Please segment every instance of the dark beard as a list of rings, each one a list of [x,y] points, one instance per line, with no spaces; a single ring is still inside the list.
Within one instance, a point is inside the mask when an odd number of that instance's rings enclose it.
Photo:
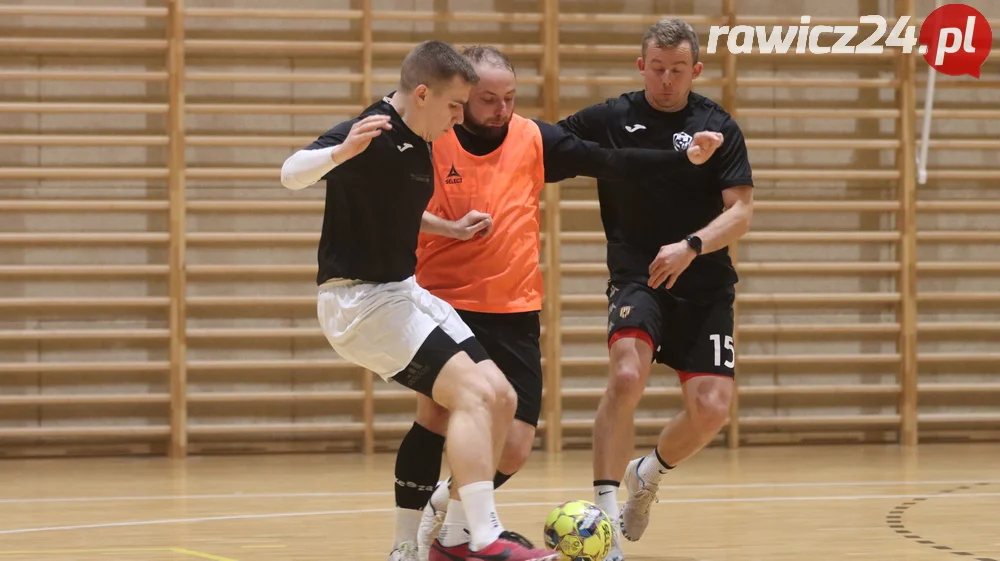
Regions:
[[[469,119],[465,119],[462,125],[473,134],[479,137],[490,140],[496,140],[505,138],[509,128],[509,121],[501,127],[480,125]]]

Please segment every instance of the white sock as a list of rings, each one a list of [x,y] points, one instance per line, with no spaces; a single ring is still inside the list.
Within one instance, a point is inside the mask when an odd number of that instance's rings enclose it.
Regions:
[[[595,504],[604,511],[612,523],[613,527],[617,527],[617,521],[619,514],[617,496],[618,486],[610,485],[596,485],[594,488]]]
[[[504,530],[496,510],[494,496],[494,490],[492,481],[482,481],[464,486],[458,490],[462,504],[465,509],[471,534],[470,549],[476,551],[483,549],[496,541]]]
[[[412,542],[416,543],[418,530],[422,514],[422,511],[418,510],[406,509],[397,507],[395,510],[395,535],[393,547],[395,549],[399,547],[402,542]]]
[[[672,467],[663,464],[660,460],[655,447],[652,452],[641,461],[638,467],[638,475],[647,484],[652,483],[657,484],[662,476],[668,472]]]
[[[468,526],[464,506],[461,502],[453,500],[449,500],[446,516],[437,538],[444,547],[452,547],[469,542],[469,534],[466,530]]]
[[[438,485],[431,496],[430,503],[435,512],[447,511],[450,499],[450,489],[451,481],[450,478]]]

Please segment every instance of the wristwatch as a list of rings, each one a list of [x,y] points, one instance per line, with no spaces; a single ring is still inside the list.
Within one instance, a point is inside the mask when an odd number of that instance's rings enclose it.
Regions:
[[[686,237],[687,244],[695,251],[697,255],[701,255],[703,246],[701,238],[696,235],[690,235]]]

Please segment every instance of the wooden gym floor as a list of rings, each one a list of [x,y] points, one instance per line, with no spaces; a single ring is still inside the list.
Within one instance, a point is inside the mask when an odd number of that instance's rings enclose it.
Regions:
[[[209,457],[175,461],[163,459],[0,460],[0,561],[20,560],[81,561],[112,560],[144,561],[385,560],[393,530],[392,506],[393,456],[316,455],[312,456]],[[709,449],[666,477],[648,531],[641,542],[626,544],[628,560],[700,561],[947,560],[1000,560],[1000,444],[934,444],[910,451],[893,445]],[[540,543],[542,522],[550,509],[563,500],[591,497],[590,452],[572,451],[555,457],[536,452],[527,468],[497,494],[504,523]]]

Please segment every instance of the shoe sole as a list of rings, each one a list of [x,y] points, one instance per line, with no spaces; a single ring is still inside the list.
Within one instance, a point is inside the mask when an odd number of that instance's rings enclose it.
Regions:
[[[559,553],[552,554],[540,557],[532,557],[522,561],[557,561],[560,557]],[[475,558],[469,558],[472,559],[477,559]]]
[[[629,535],[625,528],[624,513],[624,504],[622,510],[619,514],[619,527],[622,536],[629,541],[636,542],[641,538],[641,535],[637,537],[633,537]],[[623,485],[628,489],[630,481],[635,477],[636,477],[634,473],[635,469],[631,467],[631,461],[622,480]]]
[[[641,538],[637,537],[633,538],[633,537],[629,535],[625,529],[624,519],[621,516],[619,519],[619,527],[622,537],[631,542],[637,542]]]
[[[435,522],[430,533],[431,535],[430,540],[427,546],[421,546],[419,542],[419,526],[418,529],[418,542],[417,540],[418,550],[417,555],[418,561],[429,561],[429,553],[433,542],[439,534],[441,529],[443,526],[443,518],[439,523],[435,517]],[[423,555],[422,547],[426,548],[427,555]]]

